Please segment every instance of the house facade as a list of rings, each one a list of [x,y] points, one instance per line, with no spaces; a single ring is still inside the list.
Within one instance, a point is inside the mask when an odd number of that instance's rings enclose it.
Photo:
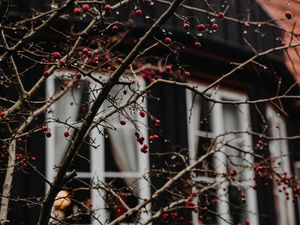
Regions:
[[[113,115],[92,130],[88,139],[84,140],[78,153],[69,167],[68,172],[76,171],[76,177],[67,183],[59,195],[52,210],[52,224],[107,224],[127,212],[123,202],[131,208],[148,199],[184,168],[193,164],[212,149],[219,149],[200,163],[172,188],[142,209],[125,220],[121,224],[143,224],[149,220],[153,224],[212,224],[295,225],[300,223],[299,197],[293,188],[300,177],[300,142],[295,138],[299,133],[299,104],[297,100],[272,98],[287,95],[299,95],[299,89],[286,65],[281,51],[275,51],[258,58],[237,70],[202,95],[196,95],[197,91],[202,92],[214,82],[256,54],[281,45],[282,30],[276,28],[276,23],[262,23],[271,19],[255,1],[238,1],[229,4],[186,1],[177,11],[178,15],[189,15],[185,18],[173,17],[157,32],[148,46],[158,41],[159,45],[149,50],[147,59],[142,62],[153,66],[137,72],[134,84],[125,85],[133,80],[129,75],[112,89],[109,97],[103,104],[96,118],[101,122],[101,116],[125,102],[156,79],[171,81],[158,84],[135,104]],[[46,130],[21,141],[18,154],[27,154],[30,159],[27,167],[20,167],[15,172],[12,195],[16,201],[12,201],[9,216],[11,224],[35,224],[39,214],[39,204],[49,187],[45,180],[52,181],[68,147],[95,97],[101,88],[91,76],[105,82],[107,75],[95,70],[90,77],[84,77],[37,119],[37,124],[46,125]],[[134,26],[123,41],[117,44],[114,50],[126,55],[134,45],[134,40],[150,28],[150,18],[154,21],[166,10],[169,2],[160,1],[124,5],[121,11],[112,11],[110,16],[118,21],[127,21],[127,13],[134,22]],[[70,64],[54,71],[39,94],[38,100],[51,98],[58,91],[68,87],[69,78],[78,74]],[[44,11],[57,8],[62,1],[14,1],[14,7],[10,16],[13,20],[30,15],[37,11]],[[63,40],[56,30],[62,26],[71,26],[62,17],[38,37],[48,51],[60,48],[53,43]],[[186,199],[184,203],[161,212],[157,219],[150,219],[174,200]],[[90,20],[83,18],[79,20],[73,15],[67,19],[78,26],[75,30],[86,24]],[[138,19],[130,14],[137,7],[144,13]],[[36,78],[30,77],[25,85],[29,87],[36,82]],[[43,74],[44,68],[40,66],[35,68],[36,73]],[[225,11],[225,19],[214,14]],[[20,59],[21,68],[26,68],[28,64]],[[202,30],[196,29],[199,23],[206,25]],[[93,31],[89,40],[97,37],[98,33]],[[86,41],[87,49],[93,50],[93,45]],[[188,77],[181,73],[183,68],[190,73]],[[14,90],[8,90],[3,96],[14,94]],[[166,37],[172,39],[172,43],[164,43]],[[182,27],[186,23],[190,25],[188,29]],[[1,184],[5,174],[1,172]],[[7,2],[1,1],[2,9]],[[201,47],[195,46],[196,41],[200,43]],[[111,33],[112,37],[118,37],[116,33]],[[114,196],[114,190],[121,198]]]

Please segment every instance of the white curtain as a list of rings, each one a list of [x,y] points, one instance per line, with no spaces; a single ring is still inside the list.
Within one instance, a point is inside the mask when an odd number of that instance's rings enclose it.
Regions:
[[[107,129],[112,149],[112,154],[115,162],[120,172],[138,172],[138,161],[137,154],[138,154],[135,136],[135,129],[131,123],[126,119],[127,123],[125,126],[120,125],[120,118],[124,119],[124,117],[117,113],[109,118],[107,122],[112,126],[112,129]],[[122,102],[127,101],[133,93],[127,88],[122,86],[116,86],[111,90],[110,94],[114,99],[114,104],[118,104]],[[129,116],[134,120],[136,116],[136,112],[126,109],[127,116]],[[104,103],[104,109],[108,110],[114,107],[106,100]],[[127,185],[131,185],[135,178],[124,178]],[[126,94],[123,94],[125,90]]]
[[[125,172],[138,172],[137,153],[138,153],[136,149],[135,137],[134,135],[135,131],[132,129],[124,128],[117,126],[115,126],[117,130],[108,130],[108,132],[112,148],[112,154],[117,165],[120,171]]]

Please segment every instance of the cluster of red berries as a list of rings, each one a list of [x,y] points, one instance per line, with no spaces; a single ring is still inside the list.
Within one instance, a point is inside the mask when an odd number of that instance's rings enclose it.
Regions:
[[[53,135],[52,134],[50,130],[49,130],[47,126],[43,126],[41,129],[41,131],[43,131],[46,137],[49,138]]]
[[[188,201],[185,201],[185,206],[186,208],[190,208],[195,207],[195,203],[190,200],[186,200]]]
[[[206,25],[202,23],[198,23],[196,27],[198,31],[202,31],[206,30]],[[217,23],[212,23],[210,27],[211,30],[216,31],[219,27]]]
[[[141,145],[144,143],[145,138],[138,133],[136,132],[135,134],[137,142],[139,142],[140,146]]]
[[[150,135],[149,138],[150,141],[153,141],[159,138],[158,135],[154,134],[156,135]]]
[[[180,215],[176,212],[171,212],[169,213],[165,212],[161,214],[161,215],[162,220],[165,220],[167,224],[168,222],[169,224],[170,220],[175,219],[179,219],[181,222],[185,220],[185,217],[183,216],[178,216]],[[192,221],[189,221],[189,223],[190,225]]]
[[[145,144],[141,147],[140,151],[143,153],[147,153],[148,152],[148,148],[149,148],[147,144]]]
[[[43,126],[41,129],[41,131],[43,131],[46,137],[49,138],[53,135],[52,134],[50,130],[49,130],[47,126]],[[64,137],[68,137],[70,134],[71,133],[67,130],[65,131],[64,132]]]
[[[136,132],[135,134],[137,142],[139,142],[140,145],[144,145],[140,148],[140,150],[142,153],[147,153],[149,148],[150,147],[146,144],[144,144],[144,142],[145,138],[138,133]]]
[[[154,77],[155,73],[154,70],[147,69],[143,71],[142,74],[143,79],[148,83],[152,83],[154,81]]]
[[[92,56],[93,52],[86,48],[85,47],[82,51],[82,52],[84,55],[89,57]]]
[[[73,10],[73,14],[77,16],[78,16],[83,12],[85,12],[89,10],[90,8],[89,4],[83,4],[82,7],[76,6]]]
[[[244,220],[244,225],[250,225],[250,222],[248,220]],[[242,225],[242,223],[238,223],[237,225]]]

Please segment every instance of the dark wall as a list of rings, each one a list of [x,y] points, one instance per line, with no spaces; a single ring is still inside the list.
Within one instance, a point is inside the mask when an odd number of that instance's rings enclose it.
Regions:
[[[152,116],[161,120],[161,127],[153,127],[153,120],[149,119],[150,131],[149,129],[150,134],[156,134],[160,137],[152,143],[150,141],[150,153],[151,175],[152,193],[157,189],[164,185],[169,178],[174,176],[176,172],[181,170],[184,163],[181,159],[176,157],[173,153],[178,153],[186,156],[188,147],[187,138],[186,108],[185,91],[184,89],[172,86],[164,85],[159,85],[151,91],[149,100],[148,101],[148,109]],[[164,220],[159,219],[153,223],[155,224],[176,224],[179,217],[184,218],[183,224],[187,224],[191,218],[191,214],[190,210],[181,209],[175,210],[178,216],[174,217],[170,216]],[[171,202],[173,196],[166,191],[157,201],[153,202],[152,207],[154,211],[157,210]],[[183,194],[186,189],[182,183],[178,182],[174,185],[173,184],[172,190],[179,194]]]

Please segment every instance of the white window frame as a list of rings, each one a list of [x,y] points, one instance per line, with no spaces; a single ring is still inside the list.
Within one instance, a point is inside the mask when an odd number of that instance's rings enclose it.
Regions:
[[[96,181],[99,180],[105,182],[105,178],[117,178],[134,177],[139,178],[138,182],[139,188],[139,205],[145,199],[149,199],[151,195],[151,188],[149,182],[142,176],[149,174],[150,165],[149,153],[145,154],[137,151],[138,160],[138,172],[105,172],[105,152],[103,148],[105,143],[104,136],[99,134],[99,130],[104,134],[104,127],[98,127],[98,129],[94,128],[91,132],[91,137],[95,142],[92,146],[100,146],[99,149],[90,149],[90,162],[91,160],[90,168],[90,172],[77,172],[77,178],[89,178]],[[95,213],[95,217],[103,224],[107,224],[109,221],[107,210],[105,208],[105,203],[103,197],[105,195],[104,191],[92,189],[91,191],[92,209]],[[55,135],[49,138],[46,138],[46,150],[45,171],[46,177],[51,183],[54,179],[56,172],[53,168],[55,164]],[[64,70],[53,73],[53,75],[46,80],[46,99],[50,99],[55,92],[55,84],[54,82],[56,78],[66,72],[73,73],[69,71]],[[140,134],[145,138],[144,143],[149,145],[147,126],[148,122],[147,113],[144,118],[137,116],[136,118]],[[140,222],[146,221],[151,218],[151,204],[148,204],[140,215]],[[147,98],[139,98],[137,102],[146,112],[147,109]],[[140,90],[143,90],[146,84],[144,80],[140,77],[135,77],[139,85]],[[88,81],[90,88],[91,86],[100,88],[99,84],[88,78],[83,78]],[[52,123],[48,123],[48,129],[53,130],[59,125]],[[46,120],[53,117],[50,113],[46,113]],[[92,219],[91,225],[99,224],[97,220]],[[46,192],[50,186],[46,183]],[[55,112],[55,104],[51,107]],[[140,147],[137,142],[137,149],[138,151]],[[93,74],[94,76],[99,77],[99,74]],[[130,223],[120,223],[122,224],[130,225]],[[90,95],[91,102],[93,99],[92,95]]]
[[[273,179],[274,192],[275,208],[277,224],[292,225],[296,224],[295,217],[295,211],[294,206],[292,200],[286,200],[286,196],[282,193],[278,193],[278,186],[277,182]],[[283,139],[281,140],[273,140],[269,141],[269,149],[271,158],[274,158],[274,168],[278,168],[278,172],[286,172],[291,175],[291,167],[289,158],[288,141]],[[269,104],[266,109],[266,116],[269,124],[269,128],[271,132],[271,136],[275,138],[280,138],[287,137],[286,127],[284,119],[278,112],[274,109]],[[291,189],[287,188],[286,190],[289,194],[290,198],[292,198],[293,194]],[[280,167],[278,167],[278,162],[281,161]],[[280,146],[280,148],[277,147]]]
[[[220,184],[216,195],[221,196],[217,208],[218,215],[222,215],[223,220],[217,216],[217,225],[227,225],[227,221],[231,221],[229,210],[229,198],[228,191],[224,192],[224,189],[228,189],[229,184],[224,177],[218,176],[215,178],[206,178],[206,180],[211,182],[215,179]],[[252,178],[246,184],[247,187],[245,191],[247,202],[247,218],[251,223],[253,225],[259,225],[258,215],[257,198],[256,190],[250,187],[255,184],[254,180],[255,174],[253,169],[248,169],[243,175]],[[200,136],[198,131],[193,130],[193,115],[191,115],[191,121],[189,121],[190,111],[192,104],[192,92],[188,90],[186,91],[187,111],[188,133],[189,155],[191,159],[191,164],[193,161],[193,156],[196,151],[194,144],[194,138]],[[211,115],[212,119],[212,132],[214,136],[225,134],[224,127],[223,109],[222,104],[216,103]],[[229,99],[235,101],[247,100],[247,95],[222,89],[208,91],[208,94],[211,94],[216,100],[220,100],[223,98]],[[243,104],[238,107],[244,114],[240,113],[241,130],[246,131],[250,129],[250,114],[249,107],[247,104]],[[213,155],[218,160],[214,160],[215,165],[218,175],[226,171],[226,157],[222,152],[218,152]],[[245,146],[250,146],[244,150],[252,152],[252,142],[250,134],[242,134]],[[199,222],[197,213],[193,212],[192,214],[194,225],[202,225]],[[205,90],[205,86],[194,82],[192,84],[197,90],[201,91]],[[250,164],[254,162],[254,157],[250,154],[246,154],[247,159]],[[205,177],[201,176],[200,178],[205,181]]]

